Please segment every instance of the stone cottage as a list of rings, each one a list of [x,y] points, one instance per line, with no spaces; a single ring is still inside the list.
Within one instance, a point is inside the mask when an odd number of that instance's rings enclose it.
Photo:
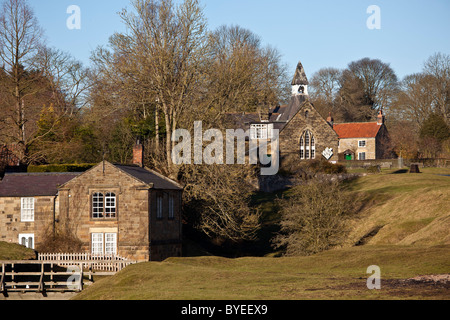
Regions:
[[[334,124],[333,128],[339,137],[339,146],[338,150],[341,161],[346,160],[366,160],[383,159],[390,155],[389,150],[389,135],[384,123],[385,119],[381,109],[375,122],[346,123]]]
[[[17,242],[36,249],[46,236],[60,230],[68,230],[80,240],[84,251],[96,254],[115,254],[138,261],[159,261],[171,256],[180,256],[182,247],[181,203],[182,199],[182,186],[154,171],[142,166],[142,149],[138,146],[135,150],[134,158],[136,165],[121,165],[103,161],[84,173],[74,175],[61,173],[43,174],[6,174],[0,185],[0,219],[1,241]]]

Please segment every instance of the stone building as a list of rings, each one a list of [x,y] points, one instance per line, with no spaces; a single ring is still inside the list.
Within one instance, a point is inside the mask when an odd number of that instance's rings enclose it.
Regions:
[[[78,174],[54,173],[6,173],[4,177],[0,182],[0,241],[18,243],[30,248],[35,248],[37,243],[42,242],[47,235],[52,235],[55,227],[56,214],[59,214],[58,206],[59,202],[58,193],[58,186],[76,177]]]
[[[341,161],[346,160],[369,160],[382,159],[389,156],[389,137],[388,132],[384,123],[385,117],[380,109],[376,122],[345,123],[335,124],[332,127],[339,137],[339,146],[338,150]]]
[[[32,248],[38,248],[44,237],[63,230],[68,230],[80,240],[84,251],[96,254],[115,254],[138,261],[159,261],[171,256],[180,256],[182,248],[181,212],[182,186],[150,169],[142,167],[142,150],[138,146],[135,150],[134,160],[138,163],[133,165],[119,165],[103,161],[84,173],[74,175],[60,173],[46,174],[6,174],[0,185],[0,219],[1,241],[17,242]]]
[[[359,160],[380,159],[385,157],[389,138],[387,130],[384,124],[384,117],[381,111],[376,122],[362,123],[346,123],[340,124],[334,123],[332,116],[324,119],[315,108],[308,95],[308,80],[302,65],[299,61],[291,84],[292,92],[289,103],[271,108],[268,112],[240,113],[228,114],[228,123],[235,129],[239,128],[249,132],[248,139],[269,140],[273,137],[273,129],[279,129],[279,148],[281,163],[285,158],[302,160],[322,159],[333,162],[348,160]]]

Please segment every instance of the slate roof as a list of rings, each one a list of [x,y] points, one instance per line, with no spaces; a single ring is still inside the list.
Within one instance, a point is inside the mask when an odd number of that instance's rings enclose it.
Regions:
[[[0,197],[22,197],[45,196],[53,196],[57,194],[59,186],[78,176],[81,173],[6,173],[4,177],[0,182]]]
[[[296,69],[291,85],[307,85],[309,84],[307,79],[306,74],[302,65],[301,62],[299,62]]]
[[[283,112],[279,118],[278,121],[285,122],[287,122],[293,118],[298,112],[302,106],[305,101],[307,100],[307,96],[303,95],[294,95],[296,96],[292,96],[290,101],[288,105],[284,108]]]
[[[227,129],[243,129],[244,131],[249,129],[251,123],[259,123],[261,119],[259,113],[253,112],[255,113],[251,113],[245,112],[247,113],[236,112],[238,113],[227,113],[225,114],[224,125],[225,125]]]
[[[375,138],[379,131],[381,127],[377,122],[362,122],[358,123],[348,123],[334,124],[333,127],[334,130],[338,135],[340,139],[351,138]]]
[[[136,165],[128,165],[114,164],[114,166],[130,175],[143,182],[147,184],[153,184],[153,189],[177,190],[182,190],[183,188],[178,184],[172,180],[152,170],[145,168],[140,167]]]

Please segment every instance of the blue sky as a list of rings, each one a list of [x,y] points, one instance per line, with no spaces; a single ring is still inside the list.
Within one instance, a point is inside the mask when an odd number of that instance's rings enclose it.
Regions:
[[[314,0],[201,0],[210,30],[222,25],[238,25],[250,30],[261,38],[263,44],[275,47],[282,54],[282,60],[294,73],[297,62],[301,61],[309,77],[320,68],[327,67],[345,68],[350,62],[366,57],[376,58],[389,63],[400,79],[409,74],[421,71],[423,63],[432,53],[439,52],[450,54],[450,0],[444,0],[383,0]],[[129,0],[28,0],[45,32],[47,45],[69,52],[88,66],[91,51],[100,45],[106,45],[110,36],[115,32],[123,32],[125,29],[117,13],[125,7],[131,7]],[[66,21],[71,15],[65,12],[70,5],[78,5],[81,10],[81,30],[69,30],[66,26]],[[369,29],[365,23],[371,14],[366,12],[369,5],[377,5],[380,9],[381,29]]]

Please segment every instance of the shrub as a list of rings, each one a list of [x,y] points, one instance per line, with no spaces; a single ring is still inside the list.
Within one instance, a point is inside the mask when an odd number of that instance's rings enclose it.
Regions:
[[[75,253],[82,252],[82,242],[75,236],[69,233],[58,233],[54,235],[47,232],[43,239],[42,243],[40,245],[37,249],[38,252],[45,253],[67,253],[65,252]]]
[[[367,167],[366,171],[369,173],[380,173],[381,171],[381,167],[378,165],[374,165]]]
[[[28,172],[34,173],[45,172],[83,172],[93,167],[96,164],[51,164],[47,165],[32,165],[28,166],[27,171]]]
[[[280,205],[282,218],[280,224],[281,227],[280,232],[272,241],[275,248],[284,248],[286,255],[309,255],[330,249],[340,244],[343,240],[346,233],[344,226],[345,217],[346,213],[351,211],[348,206],[351,201],[348,201],[347,196],[338,182],[314,179],[307,183],[297,186],[292,189],[292,196],[288,199],[282,199]]]

